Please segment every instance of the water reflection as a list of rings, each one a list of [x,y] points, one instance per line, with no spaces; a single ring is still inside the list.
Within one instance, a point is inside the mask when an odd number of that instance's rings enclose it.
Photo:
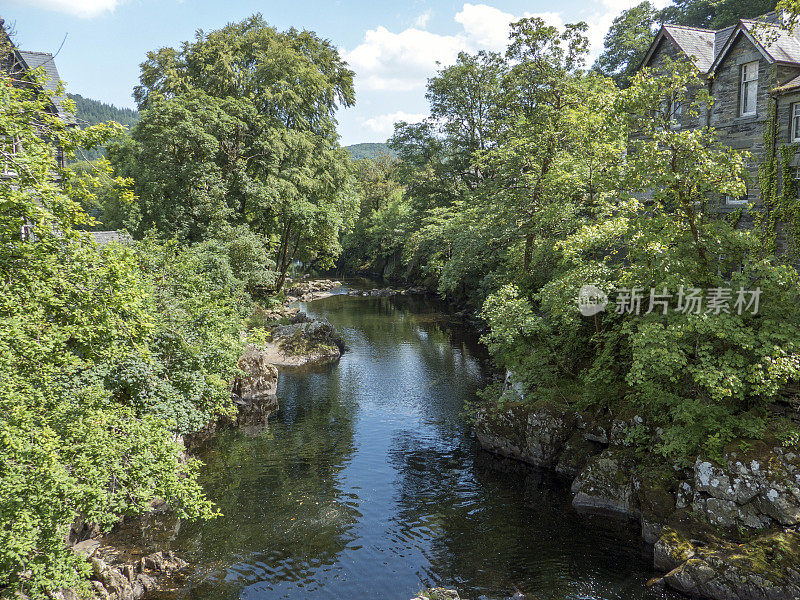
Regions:
[[[589,519],[570,511],[568,490],[540,474],[493,460],[477,449],[468,425],[460,416],[465,401],[473,399],[485,376],[485,357],[474,336],[431,304],[414,299],[334,296],[303,307],[331,321],[341,332],[351,350],[337,364],[312,370],[282,373],[278,391],[280,407],[264,429],[227,430],[205,443],[198,452],[205,463],[201,482],[225,515],[211,523],[174,525],[165,539],[171,548],[199,567],[199,573],[181,591],[185,598],[314,598],[406,600],[426,584],[455,584],[469,597],[499,597],[517,587],[542,599],[652,599],[661,597],[641,584],[650,576],[648,558],[642,555],[638,537],[628,524]]]

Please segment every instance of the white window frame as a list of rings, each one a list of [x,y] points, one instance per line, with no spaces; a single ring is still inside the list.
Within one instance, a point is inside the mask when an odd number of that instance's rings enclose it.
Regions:
[[[16,175],[16,171],[13,168],[10,159],[22,152],[22,141],[17,137],[12,138],[8,137],[4,137],[0,141],[3,147],[2,150],[8,157],[3,157],[1,174],[7,176],[12,176]]]
[[[758,81],[759,61],[752,61],[741,65],[740,69],[739,112],[740,116],[752,116],[757,114],[758,94]],[[756,89],[752,98],[749,97],[751,89]],[[748,99],[752,99],[752,106],[748,104]]]
[[[670,123],[672,129],[680,129],[682,125],[683,108],[683,104],[681,100],[677,98],[673,97],[670,103]]]
[[[680,129],[682,124],[683,104],[674,94],[673,96],[663,98],[661,102],[661,113],[666,120],[666,122],[670,129]]]
[[[734,198],[728,195],[725,196],[725,204],[731,206],[739,206],[744,205],[749,203],[749,189],[746,189],[745,193],[742,197]]]
[[[791,133],[790,137],[792,142],[800,142],[800,102],[792,103],[790,127],[791,127]]]

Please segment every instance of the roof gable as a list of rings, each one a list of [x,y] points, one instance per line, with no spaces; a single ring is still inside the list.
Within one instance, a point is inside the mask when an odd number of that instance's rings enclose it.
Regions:
[[[740,20],[717,55],[709,71],[710,75],[715,72],[739,37],[744,37],[771,63],[791,64],[800,66],[800,38],[797,30],[790,32],[785,30],[777,23],[760,20]]]
[[[14,48],[18,60],[26,70],[31,70],[42,67],[47,80],[44,84],[44,88],[49,91],[56,92],[59,84],[62,82],[54,61],[54,57],[51,53],[35,52],[22,50]],[[64,110],[63,105],[64,98],[63,95],[53,95],[51,98],[53,104],[59,117],[67,122],[74,123],[74,118]]]
[[[675,25],[665,24],[661,28],[651,44],[641,64],[640,68],[648,65],[655,54],[661,42],[668,38],[692,63],[700,72],[705,73],[710,67],[714,57],[715,35],[714,31]]]

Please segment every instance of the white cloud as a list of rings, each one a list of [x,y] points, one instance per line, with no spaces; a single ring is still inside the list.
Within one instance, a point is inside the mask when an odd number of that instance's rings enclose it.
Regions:
[[[465,49],[464,41],[458,36],[439,35],[416,28],[409,28],[395,34],[381,25],[375,29],[366,31],[364,42],[345,55],[346,60],[356,72],[358,86],[374,90],[409,90],[424,86],[427,78],[435,72],[437,60],[447,65],[453,63],[459,51]]]
[[[514,15],[502,11],[496,8],[483,4],[476,5],[465,3],[460,11],[455,16],[455,21],[463,26],[465,41],[468,45],[482,49],[495,50],[503,50],[507,44],[510,23],[516,20]]]
[[[378,90],[405,91],[423,89],[428,78],[432,76],[440,66],[453,64],[460,51],[475,52],[481,49],[503,51],[508,43],[509,24],[521,18],[488,5],[465,3],[454,16],[454,21],[460,25],[462,30],[452,35],[436,34],[425,30],[431,13],[427,11],[417,18],[413,26],[396,33],[383,26],[379,26],[366,32],[362,43],[349,51],[342,49],[344,57],[357,74],[356,83],[361,90]],[[541,13],[527,13],[523,16],[539,16],[551,25],[563,27],[562,14],[555,12]]]
[[[424,30],[430,16],[427,12],[417,18],[414,26],[396,33],[382,26],[366,31],[363,42],[350,51],[343,50],[345,58],[357,74],[357,84],[361,89],[404,91],[424,88],[427,78],[433,75],[439,66],[452,64],[460,51],[474,52],[480,49],[502,50],[506,46],[509,23],[514,20],[514,16],[487,5],[465,3],[462,8],[455,16],[455,21],[462,26],[463,31],[452,35],[435,34]]]
[[[20,0],[20,3],[45,9],[65,13],[84,18],[91,18],[99,15],[105,12],[112,12],[121,2],[121,0]]]
[[[393,133],[395,123],[401,121],[412,123],[422,121],[427,115],[423,113],[409,113],[402,111],[380,115],[364,120],[363,125],[368,129],[375,133],[388,137]]]

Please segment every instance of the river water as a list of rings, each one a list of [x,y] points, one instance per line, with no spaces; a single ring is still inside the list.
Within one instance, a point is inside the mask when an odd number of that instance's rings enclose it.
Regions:
[[[170,596],[197,599],[356,599],[407,600],[425,586],[453,586],[466,598],[502,598],[517,589],[538,600],[662,600],[675,597],[643,585],[652,575],[650,552],[641,543],[634,523],[574,513],[566,484],[508,461],[498,461],[478,448],[463,412],[488,375],[488,361],[474,334],[429,302],[405,297],[381,298],[339,295],[300,306],[311,315],[325,317],[341,332],[350,349],[338,363],[313,370],[281,373],[278,393],[280,408],[268,418],[267,425],[225,430],[199,448],[203,486],[224,515],[206,523],[161,522],[145,532],[153,545],[170,547],[199,569]]]

